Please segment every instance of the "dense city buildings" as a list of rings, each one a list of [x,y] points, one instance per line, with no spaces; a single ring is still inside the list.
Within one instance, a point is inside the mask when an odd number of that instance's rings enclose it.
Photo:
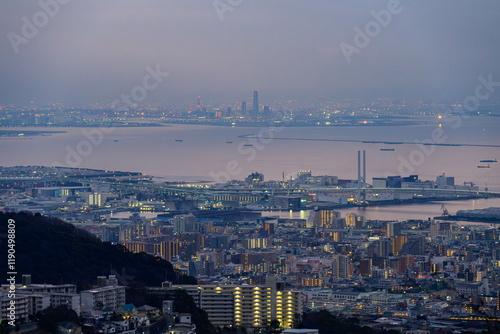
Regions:
[[[219,327],[241,326],[249,328],[265,328],[277,322],[281,329],[293,329],[304,312],[325,310],[346,316],[362,317],[364,324],[374,328],[398,328],[402,331],[411,332],[438,325],[453,328],[470,318],[497,318],[500,272],[496,263],[500,261],[499,236],[497,228],[488,224],[498,219],[498,209],[457,212],[453,217],[443,205],[441,215],[422,220],[369,220],[353,209],[380,203],[393,205],[439,199],[497,197],[497,192],[480,191],[476,185],[456,185],[453,177],[442,174],[434,180],[420,180],[418,175],[373,178],[373,184],[326,175],[316,176],[310,171],[301,171],[289,180],[268,181],[262,173],[252,172],[245,180],[214,184],[156,183],[143,174],[79,169],[29,166],[0,169],[2,179],[0,201],[3,211],[16,212],[26,210],[60,218],[106,242],[122,245],[128,252],[149,254],[169,261],[179,273],[196,277],[198,285],[164,283],[162,287],[148,287],[146,292],[165,302],[167,312],[184,319],[185,325],[176,325],[176,332],[191,331],[193,326],[168,303],[178,289],[185,291],[198,307],[206,311],[210,322]],[[16,305],[17,319],[22,323],[29,316],[45,309],[62,305],[89,319],[108,309],[128,321],[113,324],[116,331],[128,330],[132,318],[142,322],[151,319],[140,315],[140,308],[126,303],[126,287],[119,284],[119,276],[113,275],[98,277],[96,287],[79,291],[71,284],[51,285],[32,284],[29,274],[23,278],[23,285],[17,286]],[[279,214],[280,210],[301,212],[301,218],[287,217]],[[4,303],[0,311],[7,316],[8,305]],[[486,223],[468,224],[466,219],[472,219]],[[8,289],[5,285],[3,300]]]
[[[137,105],[132,108],[128,105],[97,105],[79,107],[65,106],[60,104],[17,106],[0,106],[0,127],[33,127],[78,126],[82,127],[93,126],[158,126],[179,123],[205,124],[235,126],[269,126],[277,122],[286,122],[287,126],[341,126],[350,125],[359,126],[420,124],[422,117],[429,117],[437,121],[438,117],[453,116],[453,110],[459,107],[460,102],[453,101],[445,102],[426,102],[404,99],[399,101],[391,98],[380,98],[372,100],[340,99],[317,97],[316,101],[309,103],[300,103],[293,99],[285,100],[268,101],[261,107],[258,91],[254,91],[252,96],[245,101],[230,103],[202,102],[200,96],[194,103],[173,107],[168,107],[161,105]],[[491,102],[478,107],[476,116],[492,116],[500,114],[500,104]],[[18,135],[31,133],[29,128],[15,134],[4,128],[0,136]]]
[[[0,12],[0,142],[0,255],[4,260],[0,277],[0,334],[500,334],[500,120],[500,1],[331,1],[254,1],[232,0],[192,1],[95,1],[39,0],[35,1],[1,1]]]

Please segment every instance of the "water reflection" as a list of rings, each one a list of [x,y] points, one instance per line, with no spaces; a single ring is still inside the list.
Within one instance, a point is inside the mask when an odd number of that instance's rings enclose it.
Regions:
[[[335,210],[341,212],[343,218],[347,213],[354,213],[362,215],[367,219],[372,220],[406,220],[411,219],[420,220],[424,220],[430,217],[436,217],[442,215],[441,206],[445,205],[451,215],[455,215],[458,210],[481,209],[491,207],[500,207],[500,198],[493,198],[489,199],[479,199],[459,201],[449,201],[421,203],[393,206],[374,206],[359,208],[355,207]],[[302,210],[300,211],[271,211],[263,212],[263,216],[278,216],[284,218],[307,219],[310,210]]]

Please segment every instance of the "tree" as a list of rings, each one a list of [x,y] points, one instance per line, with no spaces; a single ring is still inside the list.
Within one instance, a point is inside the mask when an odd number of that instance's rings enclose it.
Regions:
[[[68,309],[66,306],[62,305],[57,307],[50,307],[40,312],[40,315],[38,323],[41,329],[45,330],[51,333],[57,333],[57,323],[63,321],[72,322],[79,325],[79,319],[77,313],[73,310]]]
[[[181,289],[174,290],[174,310],[179,313],[191,313],[193,322],[196,326],[196,332],[200,334],[215,334],[217,329],[213,326],[208,319],[208,314],[203,310],[197,307],[193,299],[186,291]]]
[[[0,212],[0,234],[7,234],[7,219],[13,219],[16,223],[16,271],[23,273],[32,273],[37,281],[55,284],[65,283],[78,284],[79,290],[87,289],[95,284],[96,277],[109,273],[111,264],[117,273],[126,272],[126,276],[117,275],[121,285],[126,285],[125,277],[129,277],[148,286],[158,286],[166,280],[176,284],[197,284],[196,279],[176,272],[171,264],[166,260],[143,253],[137,254],[131,252],[121,245],[113,245],[108,242],[103,242],[88,232],[58,219],[25,212],[17,213],[6,213]],[[0,280],[5,281],[7,277],[6,271],[0,273]]]
[[[280,333],[280,322],[276,319],[272,319],[270,323],[270,333]]]

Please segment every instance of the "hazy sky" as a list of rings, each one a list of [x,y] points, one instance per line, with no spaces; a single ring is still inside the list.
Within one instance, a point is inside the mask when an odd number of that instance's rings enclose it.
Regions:
[[[40,3],[55,1],[3,0],[0,5],[0,104],[26,104],[35,97],[38,103],[56,102],[75,104],[109,103],[143,82],[147,66],[171,73],[157,88],[149,92],[143,103],[178,104],[188,100],[194,101],[199,94],[205,99],[236,101],[251,98],[253,90],[258,89],[262,103],[281,97],[312,100],[317,94],[334,97],[396,97],[463,98],[474,93],[478,76],[492,74],[495,81],[500,81],[500,0],[402,0],[399,10],[384,27],[377,23],[370,26],[375,29],[369,44],[353,55],[348,63],[339,46],[342,42],[355,46],[355,27],[365,30],[366,24],[375,20],[371,12],[387,9],[392,0],[217,0],[219,5],[226,4],[225,12],[219,14],[211,0],[67,0],[45,24]],[[27,21],[32,23],[38,18],[38,33],[26,36],[22,31]],[[14,34],[24,40],[17,39],[17,54],[11,42]]]

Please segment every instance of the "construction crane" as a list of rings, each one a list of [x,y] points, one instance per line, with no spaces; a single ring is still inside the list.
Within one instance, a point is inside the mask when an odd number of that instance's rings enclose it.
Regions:
[[[442,212],[442,216],[444,217],[445,216],[449,216],[449,213],[447,209],[444,204],[443,204],[441,208]]]

